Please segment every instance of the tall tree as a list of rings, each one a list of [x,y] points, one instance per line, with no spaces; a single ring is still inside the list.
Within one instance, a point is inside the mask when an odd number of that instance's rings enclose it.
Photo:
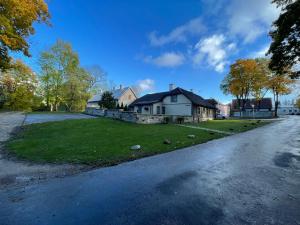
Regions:
[[[271,76],[272,76],[272,72],[269,68],[269,64],[270,60],[265,58],[257,58],[256,60],[255,58],[256,64],[255,73],[253,78],[252,81],[251,89],[252,95],[258,102],[258,107],[260,107],[260,103],[261,101],[267,93],[269,89],[268,83]]]
[[[296,105],[299,109],[300,107],[300,95],[299,97],[296,101]]]
[[[278,74],[282,74],[286,72],[284,69],[294,67],[294,71],[290,76],[294,78],[300,76],[300,72],[299,67],[295,66],[300,63],[300,13],[300,0],[294,0],[296,1],[288,0],[273,0],[273,3],[277,4],[278,7],[281,7],[282,11],[279,17],[273,24],[274,29],[270,33],[271,39],[272,37],[272,42],[268,52],[271,56],[270,68]]]
[[[229,74],[225,77],[220,87],[224,94],[231,94],[236,97],[237,100],[241,111],[244,111],[245,104],[250,95],[253,91],[253,85],[256,80],[256,79],[258,72],[257,64],[255,60],[253,59],[240,59],[230,66],[230,70]]]
[[[90,84],[90,88],[91,92],[95,94],[95,93],[107,91],[109,88],[109,84],[107,78],[107,73],[98,65],[92,65],[94,66],[89,66],[85,68],[88,73],[89,73],[91,77]]]
[[[29,44],[26,39],[29,36],[34,34],[35,32],[33,25],[34,22],[45,22],[49,24],[49,20],[50,16],[48,11],[48,7],[44,0],[1,0],[0,3],[0,66],[0,70],[4,70],[9,68],[11,60],[9,55],[9,51],[15,51],[22,52],[26,56],[30,56],[29,49]]]
[[[289,76],[290,75],[279,75],[274,73],[272,77],[270,78],[268,86],[272,90],[274,103],[275,103],[275,117],[277,117],[278,113],[277,114],[279,102],[279,96],[282,95],[286,95],[290,93],[291,91],[290,85],[294,82]]]
[[[102,94],[102,95],[101,99],[99,103],[99,105],[101,108],[112,109],[116,108],[116,101],[113,96],[112,92],[106,91]]]
[[[76,52],[74,52],[70,44],[60,40],[58,40],[49,50],[42,53],[40,59],[40,65],[42,70],[41,81],[42,85],[44,88],[44,94],[48,107],[53,108],[56,112],[59,106],[64,103],[68,111],[77,111],[83,109],[89,97],[90,85],[92,78],[84,69],[80,67],[79,58]]]

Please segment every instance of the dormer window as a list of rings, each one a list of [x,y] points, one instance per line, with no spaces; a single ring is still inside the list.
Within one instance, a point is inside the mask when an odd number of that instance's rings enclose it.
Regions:
[[[177,95],[172,95],[171,98],[171,102],[177,102]]]

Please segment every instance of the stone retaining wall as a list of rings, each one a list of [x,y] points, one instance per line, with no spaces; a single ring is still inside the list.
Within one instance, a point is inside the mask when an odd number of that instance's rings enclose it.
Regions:
[[[90,115],[107,117],[110,118],[117,119],[129,122],[144,124],[148,124],[169,123],[176,123],[195,122],[199,122],[196,119],[190,116],[178,116],[156,115],[151,115],[141,114],[134,112],[126,112],[119,110],[107,110],[91,108],[86,108],[85,113]]]

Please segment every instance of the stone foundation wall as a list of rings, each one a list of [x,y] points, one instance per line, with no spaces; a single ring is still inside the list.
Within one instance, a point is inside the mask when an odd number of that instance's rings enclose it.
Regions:
[[[107,117],[110,118],[121,120],[129,122],[144,124],[149,124],[170,123],[188,123],[205,121],[209,119],[211,118],[202,118],[200,119],[195,117],[189,116],[176,116],[156,115],[152,115],[142,114],[134,112],[126,112],[119,110],[107,110],[91,108],[86,108],[85,113],[90,115]]]

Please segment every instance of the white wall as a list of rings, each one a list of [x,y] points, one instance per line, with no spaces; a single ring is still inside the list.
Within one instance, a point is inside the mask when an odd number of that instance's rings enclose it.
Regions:
[[[139,113],[149,115],[153,113],[151,113],[152,111],[152,106],[150,105],[145,105],[147,106],[142,106],[141,108],[141,112]],[[139,107],[138,106],[134,106],[134,112],[138,112]],[[148,108],[148,110],[145,109]]]
[[[92,108],[96,108],[96,109],[100,108],[99,104],[96,102],[94,103],[87,103],[87,106],[85,107]]]
[[[179,94],[181,95],[177,95],[177,102],[171,102],[171,96],[168,96],[163,99],[162,105],[165,106],[166,110],[166,115],[172,115],[187,116],[191,116],[192,114],[192,105],[191,101],[184,96],[185,95]]]
[[[136,100],[135,94],[133,93],[131,89],[129,89],[124,93],[123,94],[118,101],[118,104],[121,106],[123,102],[124,107],[126,104],[127,106],[133,102],[135,100]]]

